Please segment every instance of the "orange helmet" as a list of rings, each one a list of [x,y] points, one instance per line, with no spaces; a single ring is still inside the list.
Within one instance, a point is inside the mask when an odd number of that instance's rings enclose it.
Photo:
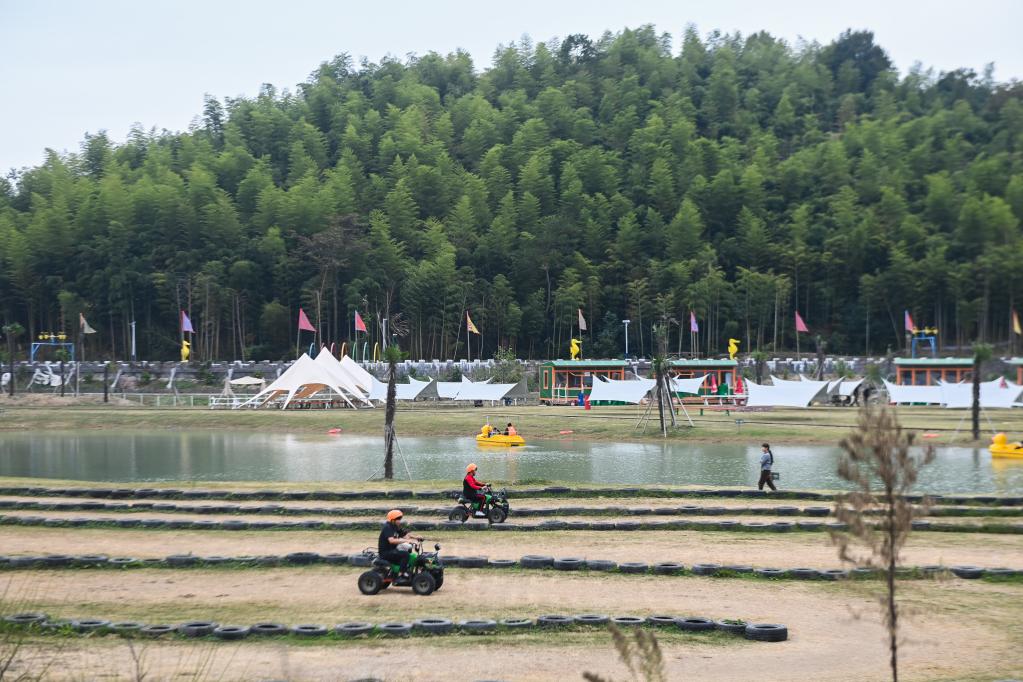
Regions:
[[[477,466],[475,463],[471,463],[467,465],[466,470],[467,473],[475,472],[477,470]]]
[[[386,520],[390,522],[403,518],[403,512],[397,509],[393,509],[386,513]]]

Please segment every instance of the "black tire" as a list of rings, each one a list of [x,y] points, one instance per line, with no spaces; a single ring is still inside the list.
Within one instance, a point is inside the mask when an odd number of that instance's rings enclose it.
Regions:
[[[366,567],[370,566],[375,558],[375,554],[358,553],[349,555],[348,561],[351,566],[360,567]]]
[[[952,566],[949,570],[958,577],[965,579],[977,579],[983,576],[985,572],[984,568],[973,566]]]
[[[714,622],[715,628],[720,631],[738,635],[743,635],[747,626],[746,622],[739,620],[722,620]]]
[[[618,566],[616,562],[608,560],[601,560],[587,560],[586,567],[588,570],[605,572],[615,570]]]
[[[820,578],[820,573],[818,570],[810,568],[793,568],[789,572],[793,578],[803,580],[815,580]]]
[[[108,626],[108,630],[112,633],[127,636],[138,634],[145,625],[142,623],[129,621],[113,622]]]
[[[73,557],[66,555],[48,555],[43,558],[44,567],[57,568],[69,566],[73,561]]]
[[[129,568],[138,566],[140,562],[138,559],[131,557],[113,557],[108,562],[108,566],[116,568]]]
[[[285,555],[285,562],[296,565],[306,565],[316,563],[321,561],[321,557],[318,553],[310,552],[296,552]]]
[[[199,560],[199,558],[193,555],[173,555],[165,557],[165,560],[168,565],[172,567],[182,567],[193,566],[197,564]]]
[[[525,555],[520,558],[519,563],[523,568],[532,569],[538,569],[547,568],[553,566],[554,558],[549,556],[539,555]]]
[[[658,575],[675,575],[681,572],[685,569],[684,565],[671,562],[664,562],[653,565],[653,572]]]
[[[242,626],[225,625],[217,628],[212,632],[216,638],[227,641],[236,641],[248,637],[251,631],[250,627]]]
[[[754,570],[752,566],[746,565],[726,565],[722,566],[723,570],[729,571],[734,573],[745,574],[753,573]]]
[[[47,620],[46,614],[37,612],[29,612],[16,614],[4,617],[3,622],[15,625],[27,626],[41,624]]]
[[[83,619],[72,621],[72,628],[77,632],[81,633],[98,632],[102,632],[106,630],[110,624],[110,621],[99,619]]]
[[[178,629],[172,625],[149,625],[141,628],[138,633],[144,636],[154,638],[170,634]]]
[[[504,522],[507,518],[507,513],[502,507],[492,507],[488,513],[488,519],[490,523],[499,524]]]
[[[349,622],[337,625],[334,630],[337,634],[346,637],[354,637],[362,635],[367,635],[373,632],[376,627],[370,623],[360,622]]]
[[[843,580],[849,578],[849,571],[844,569],[827,569],[819,571],[820,577],[826,580]]]
[[[460,506],[453,509],[448,516],[448,520],[463,523],[469,518],[469,512],[463,507]]]
[[[287,626],[281,624],[269,622],[254,623],[250,628],[250,634],[256,636],[275,636],[287,634],[289,630]]]
[[[745,631],[745,637],[754,641],[774,642],[785,641],[789,635],[785,626],[777,624],[751,624],[746,626]]]
[[[415,593],[421,596],[427,596],[433,593],[436,588],[436,582],[431,573],[423,571],[414,575],[412,579],[412,588]]]
[[[646,563],[638,562],[624,562],[619,565],[619,571],[628,574],[643,574],[647,573],[649,567]]]
[[[470,619],[461,621],[458,625],[461,631],[471,634],[478,634],[491,632],[497,629],[497,622],[489,619]]]
[[[602,626],[607,624],[610,620],[609,616],[597,614],[581,614],[573,617],[574,622],[581,625],[594,626]]]
[[[295,635],[301,637],[320,637],[326,635],[328,631],[326,627],[320,625],[310,624],[300,624],[291,628],[290,632]]]
[[[543,615],[537,618],[537,625],[541,627],[549,628],[564,627],[572,624],[574,620],[571,616],[557,615]]]
[[[383,623],[376,627],[380,633],[392,636],[397,636],[406,637],[410,635],[412,628],[412,624],[408,623],[392,622],[388,623]]]
[[[426,618],[413,621],[413,630],[420,631],[432,634],[447,634],[454,628],[454,624],[451,620],[442,618]]]
[[[488,567],[493,568],[511,568],[515,567],[519,563],[514,560],[504,559],[490,559],[488,562]]]
[[[210,635],[219,626],[217,623],[208,621],[191,621],[179,625],[177,629],[179,633],[187,637],[202,637]]]
[[[486,566],[488,561],[487,557],[481,557],[478,556],[474,557],[460,557],[458,561],[458,567],[463,568],[482,568]]]
[[[324,562],[331,565],[340,565],[348,563],[348,555],[344,554],[327,554],[322,557]]]
[[[647,622],[651,625],[657,627],[674,627],[678,618],[677,616],[665,615],[655,615],[647,618]]]
[[[511,630],[526,630],[531,629],[535,626],[534,620],[522,618],[511,618],[509,619],[504,619],[500,621],[500,625],[504,628]]]
[[[75,566],[84,567],[96,567],[104,565],[108,562],[109,558],[105,555],[80,555],[74,558],[73,563]]]
[[[722,567],[721,565],[713,563],[701,563],[692,565],[691,571],[694,575],[711,576],[717,573]]]
[[[555,559],[553,563],[553,568],[562,571],[572,571],[579,570],[586,565],[585,559],[572,557],[570,558],[563,558]]]
[[[443,569],[437,569],[430,571],[435,581],[435,591],[441,589],[444,582],[444,573]]]
[[[646,624],[647,620],[645,617],[626,615],[628,616],[619,616],[611,617],[610,622],[618,627],[638,627]]]
[[[376,595],[382,589],[383,581],[381,577],[376,571],[370,570],[362,573],[358,579],[358,587],[361,593],[368,596]]]
[[[689,631],[703,631],[715,629],[715,622],[711,619],[699,617],[683,617],[676,620],[676,625],[680,630]]]

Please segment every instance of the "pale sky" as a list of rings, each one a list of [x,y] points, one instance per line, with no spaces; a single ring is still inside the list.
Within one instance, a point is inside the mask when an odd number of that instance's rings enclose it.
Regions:
[[[123,142],[132,124],[181,131],[201,112],[204,92],[219,97],[254,96],[263,82],[293,89],[321,63],[341,51],[376,62],[386,55],[468,50],[478,70],[488,67],[495,48],[528,34],[536,42],[580,32],[597,38],[605,31],[650,24],[678,39],[687,23],[695,24],[702,36],[716,29],[747,34],[762,30],[793,43],[799,39],[829,43],[845,29],[870,29],[903,74],[917,61],[937,72],[966,67],[981,72],[987,63],[995,62],[995,80],[1023,79],[1023,52],[1017,31],[1023,24],[1023,2],[1016,0],[931,1],[865,0],[842,4],[811,0],[740,1],[736,0],[634,0],[614,2],[558,0],[392,2],[217,0],[0,0],[0,171],[41,164],[45,147],[76,152],[85,133],[105,129],[115,142]]]

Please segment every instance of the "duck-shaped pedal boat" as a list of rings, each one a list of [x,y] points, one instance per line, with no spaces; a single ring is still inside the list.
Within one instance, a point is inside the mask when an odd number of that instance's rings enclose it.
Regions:
[[[992,442],[989,449],[993,457],[1023,459],[1023,443],[1018,442],[1012,443],[1008,443],[1005,433],[999,433],[992,437]]]

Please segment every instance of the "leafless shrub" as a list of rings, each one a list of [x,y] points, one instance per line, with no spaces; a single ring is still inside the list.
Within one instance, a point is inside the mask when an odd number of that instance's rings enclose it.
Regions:
[[[627,668],[633,680],[641,682],[666,682],[667,678],[664,669],[664,660],[655,635],[643,629],[635,629],[633,638],[628,637],[612,623],[609,628],[614,647],[621,661]],[[583,678],[589,682],[614,682],[613,678],[606,678],[592,672],[583,672]]]

